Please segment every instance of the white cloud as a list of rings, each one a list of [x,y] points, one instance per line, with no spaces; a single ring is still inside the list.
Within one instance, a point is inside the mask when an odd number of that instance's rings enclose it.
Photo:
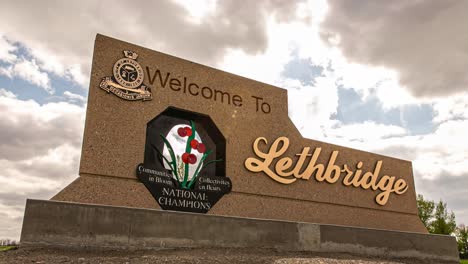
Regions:
[[[49,77],[47,73],[40,70],[38,65],[37,65],[35,60],[28,61],[28,60],[23,59],[14,65],[12,69],[13,75],[17,76],[24,79],[29,82],[43,88],[48,92],[52,94],[54,92],[50,85],[50,81]]]
[[[332,78],[326,76],[316,78],[314,86],[303,86],[299,81],[295,80],[285,79],[282,84],[282,86],[288,88],[289,116],[301,132],[303,136],[316,139],[320,139],[323,138],[323,134],[331,127],[337,123],[329,118],[336,112],[338,105],[338,97],[336,84]]]
[[[0,67],[0,75],[1,75],[5,76],[9,78],[13,78],[12,67]]]
[[[0,88],[0,97],[2,97],[6,99],[15,99],[16,97],[16,95],[10,91],[3,89]]]
[[[203,22],[204,17],[215,12],[217,4],[218,4],[218,0],[197,0],[196,5],[192,2],[190,2],[182,0],[174,0],[174,2],[183,7],[188,14],[187,16],[187,20],[192,23],[199,24]]]
[[[404,128],[373,123],[369,122],[347,125],[337,124],[322,131],[322,135],[314,138],[335,144],[407,160],[412,161],[414,175],[417,192],[423,194],[428,198],[435,200],[442,200],[448,203],[448,207],[456,213],[458,223],[468,223],[468,210],[466,206],[468,202],[468,195],[466,195],[466,184],[468,180],[468,141],[465,134],[468,130],[468,120],[464,120],[452,120],[441,123],[434,132],[424,135],[412,136],[407,134]],[[309,131],[303,127],[302,132],[307,135]]]
[[[0,111],[2,114],[0,121],[0,131],[2,131],[2,135],[0,139],[0,158],[6,158],[9,160],[22,160],[31,158],[38,155],[44,155],[48,149],[53,148],[64,143],[70,143],[76,147],[80,147],[83,128],[84,116],[84,109],[76,105],[63,102],[40,105],[36,102],[32,100],[23,101],[11,96],[11,92],[0,89]]]
[[[450,120],[459,120],[468,119],[468,92],[461,92],[461,93],[434,101],[433,106],[434,104],[434,109],[436,113],[434,120],[435,122],[439,123]]]
[[[43,49],[34,49],[30,51],[32,56],[37,59],[38,64],[41,69],[48,72],[52,73],[60,77],[73,81],[78,84],[82,87],[86,87],[88,82],[89,82],[88,73],[84,73],[80,64],[66,63],[61,62],[61,57],[55,54],[52,54]]]
[[[326,13],[326,3],[322,1],[311,1],[302,4],[301,8],[297,10],[297,16],[303,20],[286,23],[282,23],[272,18],[268,19],[267,33],[269,45],[263,53],[253,55],[241,50],[228,49],[224,57],[224,61],[220,65],[223,70],[284,88],[288,90],[289,115],[298,128],[307,127],[308,135],[318,136],[322,130],[334,124],[335,121],[330,120],[330,116],[335,113],[338,105],[338,98],[336,81],[333,73],[326,71],[323,76],[316,78],[314,85],[305,85],[299,80],[291,79],[282,75],[287,63],[294,59],[293,52],[301,58],[309,59],[311,63],[327,68],[330,61],[329,55],[335,52],[323,44],[319,37],[318,25]]]
[[[468,40],[464,33],[468,18],[465,13],[468,7],[468,1],[410,1],[402,0],[378,2],[370,0],[358,1],[343,1],[329,0],[329,13],[321,28],[322,36],[324,40],[332,39],[350,61],[379,67],[383,66],[397,71],[399,83],[414,95],[421,98],[442,96],[467,90],[468,84],[468,75],[464,72],[468,65],[468,54],[466,50]]]
[[[2,213],[0,233],[4,236],[18,239],[20,230],[20,223],[24,208],[26,198],[36,198],[47,199],[56,193],[78,175],[78,168],[84,120],[84,108],[64,102],[40,105],[32,100],[20,100],[13,93],[0,88],[0,112],[2,116],[0,120],[0,130],[3,134],[0,138],[0,183],[0,208]]]
[[[434,180],[440,177],[445,177],[445,173],[454,176],[459,176],[468,177],[468,142],[465,138],[468,130],[468,120],[453,120],[441,124],[433,133],[424,135],[412,136],[406,135],[404,129],[394,126],[388,126],[369,123],[342,126],[330,131],[331,140],[337,143],[372,152],[378,153],[412,161],[414,169],[418,177]],[[359,133],[364,134],[359,137]],[[371,135],[374,133],[378,135]]]
[[[399,137],[406,135],[407,131],[403,128],[398,126],[392,125],[377,124],[377,123],[369,121],[365,121],[367,122],[345,125],[337,124],[331,129],[326,132],[326,136],[329,137],[340,140],[341,139],[345,139],[348,141],[358,141],[363,142],[384,139],[384,138]]]
[[[265,33],[267,16],[272,15],[279,21],[285,22],[304,18],[294,16],[301,1],[292,3],[277,1],[245,1],[240,9],[237,1],[223,1],[215,2],[209,1],[197,2],[195,9],[193,3],[165,0],[156,2],[146,1],[132,1],[132,5],[125,1],[95,1],[85,0],[78,2],[66,2],[48,1],[34,2],[19,0],[5,3],[0,10],[0,29],[8,38],[20,43],[33,52],[39,66],[61,76],[69,76],[79,84],[85,85],[89,75],[93,44],[96,33],[100,33],[199,62],[214,66],[218,63],[227,48],[242,50],[249,54],[255,54],[264,51],[269,43]],[[37,14],[41,14],[41,19],[37,19]]]
[[[81,103],[86,102],[86,98],[85,97],[78,94],[73,93],[69,91],[65,91],[63,94],[65,98],[71,102],[77,102]]]
[[[14,53],[17,49],[14,45],[9,42],[5,37],[0,34],[0,61],[6,62],[9,63],[14,62],[17,58],[15,54]]]
[[[9,78],[18,77],[30,83],[38,86],[46,90],[49,94],[53,94],[54,90],[50,84],[50,80],[48,74],[40,69],[35,60],[27,60],[23,58],[16,62],[11,66],[4,68],[0,68],[0,74],[9,77]]]
[[[338,85],[346,89],[353,89],[358,92],[363,100],[372,93],[382,102],[382,106],[386,109],[398,108],[404,105],[427,103],[433,102],[430,98],[416,98],[404,87],[399,84],[399,73],[387,67],[368,65],[351,62],[344,56],[341,51],[333,47],[322,48],[322,54],[326,54],[328,61],[324,64],[324,68],[329,64],[333,71],[333,75]]]
[[[47,191],[52,194],[58,191],[61,186],[78,174],[78,162],[80,154],[80,149],[67,143],[63,144],[52,148],[46,149],[47,153],[24,160],[16,160],[0,159],[0,166],[4,169],[0,174],[0,185],[3,187],[0,193],[11,193],[13,189],[15,194],[26,195],[31,194],[39,190],[43,191]]]
[[[80,64],[70,64],[66,66],[60,62],[59,56],[49,54],[39,49],[26,49],[23,54],[19,54],[18,48],[10,43],[0,35],[0,61],[4,61],[5,65],[0,68],[0,74],[9,78],[18,77],[37,86],[41,87],[51,94],[55,92],[51,87],[49,74],[53,74],[57,76],[74,82],[78,84],[82,87],[85,87],[88,81],[88,77],[83,72]],[[24,56],[32,57],[34,59],[25,59]]]

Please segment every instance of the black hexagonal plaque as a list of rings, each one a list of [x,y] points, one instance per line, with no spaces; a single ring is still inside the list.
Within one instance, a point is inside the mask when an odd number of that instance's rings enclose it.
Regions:
[[[171,210],[201,213],[206,213],[221,199],[223,195],[231,191],[232,185],[230,180],[225,174],[225,139],[209,116],[172,107],[167,109],[148,123],[147,128],[144,163],[138,165],[136,171],[137,176],[150,192],[163,210]]]

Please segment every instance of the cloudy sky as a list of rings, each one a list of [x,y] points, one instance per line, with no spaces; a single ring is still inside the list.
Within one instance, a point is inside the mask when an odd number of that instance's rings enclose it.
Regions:
[[[0,237],[19,238],[26,198],[48,199],[77,177],[93,47],[95,35],[100,33],[287,89],[289,96],[289,115],[305,137],[392,156],[413,161],[417,192],[433,200],[443,199],[456,214],[457,222],[468,224],[468,121],[468,37],[466,33],[468,1],[408,1],[404,0],[382,1],[365,0],[357,1],[312,0],[308,1],[247,1],[199,0],[191,2],[179,0],[137,1],[44,1],[0,0]]]

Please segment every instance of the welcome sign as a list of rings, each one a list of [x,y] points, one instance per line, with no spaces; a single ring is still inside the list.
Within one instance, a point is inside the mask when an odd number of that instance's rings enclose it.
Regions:
[[[104,36],[97,35],[95,45],[80,168],[80,177],[51,199],[56,200],[224,215],[341,225],[427,233],[417,214],[415,190],[411,162],[304,138],[303,138],[288,116],[287,90],[279,88]]]

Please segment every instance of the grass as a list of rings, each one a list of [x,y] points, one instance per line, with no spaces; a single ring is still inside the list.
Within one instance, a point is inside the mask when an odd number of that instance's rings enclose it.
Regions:
[[[460,260],[460,264],[468,264],[468,259],[462,260],[464,259]]]
[[[14,250],[18,248],[17,246],[0,246],[0,252],[3,251]]]

